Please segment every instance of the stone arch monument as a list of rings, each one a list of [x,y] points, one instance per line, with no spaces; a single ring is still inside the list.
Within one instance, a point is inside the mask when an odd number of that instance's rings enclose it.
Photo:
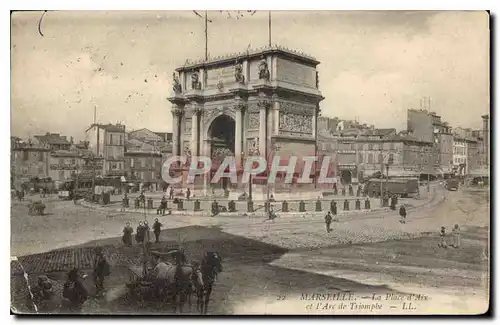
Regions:
[[[167,99],[172,103],[173,125],[173,155],[181,155],[187,152],[194,156],[212,156],[214,149],[221,148],[230,149],[234,155],[238,167],[242,167],[243,158],[250,154],[249,150],[252,142],[257,138],[259,154],[267,158],[282,153],[288,155],[308,155],[315,151],[316,139],[316,124],[319,111],[319,104],[323,98],[318,88],[318,76],[316,68],[319,62],[310,56],[278,46],[273,46],[198,62],[189,62],[174,73],[172,95]],[[227,126],[224,134],[233,138],[233,143],[229,144],[214,136],[214,122],[217,130],[224,122]],[[277,153],[275,147],[280,147]]]

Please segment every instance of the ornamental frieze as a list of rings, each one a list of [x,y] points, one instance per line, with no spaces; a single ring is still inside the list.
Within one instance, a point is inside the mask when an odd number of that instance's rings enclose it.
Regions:
[[[280,112],[300,115],[307,116],[314,116],[314,113],[315,109],[311,107],[306,107],[302,105],[294,103],[286,102],[281,102],[280,105]]]

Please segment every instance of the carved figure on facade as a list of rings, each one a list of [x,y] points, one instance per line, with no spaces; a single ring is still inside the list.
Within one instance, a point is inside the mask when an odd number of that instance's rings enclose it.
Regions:
[[[267,81],[269,81],[270,77],[270,75],[268,67],[266,60],[265,61],[264,59],[260,61],[259,66],[259,79],[263,79]]]
[[[192,130],[192,120],[190,119],[186,119],[185,124],[184,133],[186,134],[190,134]]]
[[[180,83],[178,75],[174,72],[173,75],[173,90],[175,94],[177,94],[182,93],[182,87]]]
[[[191,76],[191,81],[193,91],[194,90],[200,90],[201,88],[201,82],[199,80],[199,76],[198,72],[194,72]]]
[[[222,79],[220,79],[217,84],[217,88],[219,92],[222,92],[224,89],[224,85]]]
[[[240,84],[245,84],[245,78],[243,74],[243,66],[240,62],[236,61],[235,70],[235,81]]]

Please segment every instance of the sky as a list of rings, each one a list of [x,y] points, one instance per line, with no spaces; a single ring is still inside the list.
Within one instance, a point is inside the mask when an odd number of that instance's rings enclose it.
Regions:
[[[41,22],[42,38],[37,27],[42,12],[15,12],[11,18],[11,134],[25,138],[47,132],[59,133],[81,139],[93,119],[96,106],[98,121],[104,123],[125,123],[128,131],[145,127],[156,132],[170,132],[172,128],[169,98],[171,93],[172,71],[189,59],[198,59],[204,56],[204,20],[189,11],[48,11]],[[407,108],[420,108],[421,97],[431,97],[431,108],[454,127],[481,127],[481,115],[489,113],[489,18],[486,12],[442,12],[281,11],[272,13],[272,43],[309,53],[322,63],[318,66],[321,90],[325,99],[321,103],[322,115],[350,119],[384,128],[406,129]],[[209,10],[208,51],[212,57],[264,46],[268,44],[268,11],[261,11],[236,19],[236,14]]]

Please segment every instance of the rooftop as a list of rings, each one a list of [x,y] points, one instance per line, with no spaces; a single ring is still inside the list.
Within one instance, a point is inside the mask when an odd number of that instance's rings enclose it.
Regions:
[[[93,123],[87,130],[87,131],[96,126],[109,132],[118,132],[123,133],[125,132],[125,128],[126,126],[119,123],[113,124],[109,123],[107,124],[103,124]]]
[[[227,62],[233,62],[241,59],[255,57],[271,53],[280,53],[284,55],[293,57],[301,61],[307,62],[311,64],[318,65],[320,62],[313,57],[301,51],[286,48],[286,47],[278,45],[274,45],[251,49],[246,50],[248,51],[231,53],[223,56],[210,57],[208,60],[203,59],[190,61],[188,58],[183,66],[176,69],[176,71],[191,70],[205,66],[216,65]]]
[[[70,143],[66,138],[65,136],[62,136],[58,133],[47,133],[44,135],[35,135],[35,138],[42,142],[46,144],[53,145],[61,144],[62,145],[69,145]]]

